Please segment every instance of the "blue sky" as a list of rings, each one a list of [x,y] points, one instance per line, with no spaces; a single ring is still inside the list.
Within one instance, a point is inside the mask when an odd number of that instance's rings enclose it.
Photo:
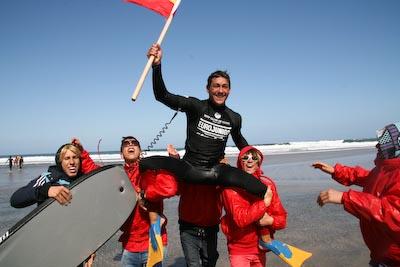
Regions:
[[[398,110],[400,95],[400,0],[343,0],[333,1],[321,0],[237,1],[219,0],[183,1],[164,41],[163,76],[169,90],[177,94],[194,96],[203,99],[207,97],[205,86],[207,75],[217,69],[227,70],[231,74],[232,88],[227,104],[242,115],[243,121],[242,131],[249,143],[256,144],[281,142],[373,137],[376,129],[400,119]],[[79,137],[88,150],[95,151],[98,140],[102,137],[101,150],[118,150],[121,135],[134,135],[141,140],[143,148],[147,146],[165,122],[169,121],[174,112],[155,100],[153,96],[150,76],[148,76],[137,102],[132,102],[130,98],[147,59],[145,55],[149,46],[156,41],[165,21],[163,17],[147,9],[118,0],[48,0],[24,1],[2,0],[0,4],[0,121],[0,155],[36,153],[52,153],[73,136]],[[155,148],[163,148],[168,143],[184,147],[186,116],[180,113]]]

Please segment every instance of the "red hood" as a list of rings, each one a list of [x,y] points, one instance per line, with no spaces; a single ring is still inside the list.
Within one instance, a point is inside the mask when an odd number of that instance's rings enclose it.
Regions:
[[[248,152],[248,151],[253,150],[257,152],[261,157],[259,161],[259,167],[253,175],[257,177],[260,177],[263,173],[260,167],[262,164],[264,157],[262,153],[256,148],[252,146],[245,146],[240,152],[237,159],[237,168],[242,169],[241,160],[242,156]]]

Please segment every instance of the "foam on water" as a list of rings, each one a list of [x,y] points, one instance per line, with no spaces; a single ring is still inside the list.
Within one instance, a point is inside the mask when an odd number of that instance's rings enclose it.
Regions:
[[[330,150],[340,150],[360,148],[371,148],[376,145],[376,141],[345,142],[344,140],[323,140],[319,141],[314,141],[292,142],[282,144],[260,145],[255,145],[255,147],[267,155],[270,154],[283,154],[301,152],[321,151]],[[102,153],[90,153],[93,160],[96,161],[101,161],[105,163],[114,162],[122,162],[119,152],[104,152]],[[54,155],[31,155],[27,156],[24,156],[24,164],[49,164],[54,163]],[[144,154],[144,157],[156,155],[161,155],[166,156],[168,155],[166,151],[149,151]],[[226,155],[230,156],[238,154],[239,150],[235,147],[227,147],[225,151]],[[6,162],[8,157],[0,157],[0,161],[1,165],[7,165]],[[183,156],[186,150],[178,150],[179,154]]]

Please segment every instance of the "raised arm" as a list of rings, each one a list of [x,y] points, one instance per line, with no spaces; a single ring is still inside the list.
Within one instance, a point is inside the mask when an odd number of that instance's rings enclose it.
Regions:
[[[81,172],[85,174],[96,169],[100,168],[100,166],[96,164],[90,156],[88,152],[83,148],[83,146],[78,138],[74,137],[73,139],[72,137],[71,143],[76,146],[82,151],[81,156]]]
[[[149,58],[152,54],[155,58],[152,68],[153,68],[152,81],[153,79],[153,90],[156,100],[164,104],[172,109],[176,110],[181,109],[179,110],[185,111],[191,108],[195,108],[191,104],[193,99],[191,98],[173,94],[168,91],[166,87],[162,76],[161,65],[162,51],[161,47],[157,44],[153,44],[148,51],[147,55]]]

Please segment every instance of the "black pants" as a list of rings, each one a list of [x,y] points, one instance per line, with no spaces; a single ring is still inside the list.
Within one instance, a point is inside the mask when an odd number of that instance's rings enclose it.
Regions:
[[[195,167],[184,160],[163,156],[153,156],[142,159],[140,162],[140,171],[151,170],[157,170],[161,169],[166,170],[176,175],[176,176],[180,181],[184,181],[190,183],[202,184],[219,185],[227,187],[239,187],[256,196],[263,198],[267,188],[267,186],[253,176],[237,168],[235,168],[225,164],[218,164],[210,168],[205,168]]]

